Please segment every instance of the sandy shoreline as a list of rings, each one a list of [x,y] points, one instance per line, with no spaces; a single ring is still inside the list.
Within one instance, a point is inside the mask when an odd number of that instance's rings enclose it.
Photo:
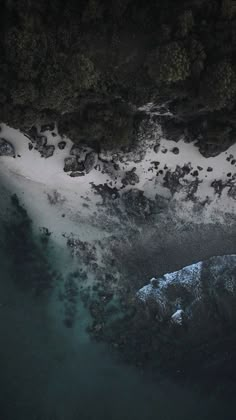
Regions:
[[[30,140],[22,133],[3,125],[1,135],[15,146],[16,158],[2,156],[0,169],[1,183],[18,195],[32,219],[36,230],[45,227],[51,232],[51,238],[59,245],[64,247],[69,237],[78,238],[81,242],[85,241],[96,248],[96,259],[103,267],[107,258],[112,259],[115,249],[119,264],[126,260],[128,266],[132,266],[137,261],[148,261],[147,272],[150,266],[160,274],[166,264],[166,270],[179,268],[183,265],[214,255],[233,252],[236,212],[235,199],[229,196],[229,189],[233,187],[236,181],[236,166],[231,164],[236,152],[236,145],[232,146],[228,151],[215,158],[203,158],[194,144],[185,143],[183,139],[177,143],[162,138],[160,126],[152,138],[143,141],[139,149],[119,155],[105,152],[97,157],[100,168],[93,169],[82,177],[72,177],[63,170],[65,159],[69,154],[73,143],[68,139],[62,139],[67,143],[63,151],[58,148],[58,143],[62,140],[55,128],[54,136],[48,131],[43,133],[47,138],[48,144],[56,146],[54,155],[46,159],[41,157],[36,149],[29,150]],[[139,181],[133,184],[121,184],[125,173],[129,173],[134,167]],[[231,183],[223,188],[219,195],[211,185],[214,179],[226,184],[229,179],[228,173],[231,172]],[[192,169],[178,179],[174,178],[176,169],[187,166]],[[114,161],[118,163],[120,169],[116,172],[110,163]],[[165,176],[169,171],[171,183],[167,184]],[[195,191],[192,196],[188,197],[189,192],[194,187]],[[201,166],[197,176],[192,174]],[[158,153],[153,149],[158,143]],[[171,151],[177,147],[177,155]],[[111,188],[109,195],[104,189]],[[171,251],[168,259],[168,246]],[[117,192],[114,198],[113,190]],[[159,260],[159,264],[152,261]]]

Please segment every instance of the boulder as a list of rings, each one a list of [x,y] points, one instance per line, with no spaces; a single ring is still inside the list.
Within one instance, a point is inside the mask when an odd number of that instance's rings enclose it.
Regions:
[[[236,255],[226,255],[222,256],[213,257],[206,261],[196,263],[183,268],[175,272],[165,274],[155,282],[152,278],[150,283],[139,290],[137,294],[138,300],[142,301],[148,307],[150,303],[153,311],[153,306],[155,306],[156,318],[160,324],[167,321],[173,321],[178,325],[182,324],[182,319],[199,337],[203,334],[215,331],[224,323],[230,325],[236,321]]]
[[[53,145],[47,145],[40,147],[39,150],[41,157],[48,158],[52,156],[53,156],[55,148],[55,146]]]
[[[86,173],[89,173],[94,167],[96,163],[97,159],[97,155],[96,153],[92,151],[87,154],[86,155],[84,163],[84,165]]]
[[[60,150],[64,150],[65,146],[66,146],[66,142],[65,141],[61,141],[58,143],[58,147]]]
[[[78,170],[78,164],[77,160],[75,156],[71,156],[73,157],[69,157],[65,158],[64,163],[64,170],[65,172],[76,171]]]
[[[135,172],[136,168],[134,168],[131,170],[126,172],[124,178],[122,180],[123,185],[134,185],[138,183],[139,183],[139,178],[137,174]]]
[[[14,157],[15,155],[15,151],[14,147],[10,142],[3,138],[0,138],[0,156],[9,156]]]

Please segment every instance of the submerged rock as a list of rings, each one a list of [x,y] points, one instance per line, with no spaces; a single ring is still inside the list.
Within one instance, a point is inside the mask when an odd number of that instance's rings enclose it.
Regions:
[[[136,168],[134,168],[131,170],[126,172],[124,178],[122,179],[122,183],[125,185],[134,185],[138,183],[139,183],[139,178],[137,174],[135,172]]]
[[[0,138],[0,156],[10,156],[14,157],[15,155],[15,150],[13,145],[8,141],[3,138]]]
[[[131,216],[137,220],[145,219],[149,217],[153,213],[154,207],[154,202],[145,196],[143,191],[139,190],[136,188],[133,189],[126,192],[122,195],[122,201],[125,208],[126,212],[129,216]]]
[[[228,192],[229,197],[230,197],[235,200],[236,200],[236,185],[232,185]]]

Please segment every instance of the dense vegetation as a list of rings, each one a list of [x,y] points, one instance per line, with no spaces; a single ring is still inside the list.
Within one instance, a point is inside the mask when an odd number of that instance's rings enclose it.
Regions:
[[[216,155],[235,141],[236,121],[235,96],[236,90],[236,6],[234,0],[117,0],[110,1],[106,0],[53,0],[49,2],[45,0],[0,0],[1,10],[0,120],[25,130],[37,123],[46,123],[55,120],[59,123],[61,134],[70,134],[76,143],[88,139],[105,145],[124,144],[134,139],[137,107],[151,101],[162,104],[167,103],[174,115],[172,122],[183,130],[191,138],[198,138],[201,152],[206,155]]]

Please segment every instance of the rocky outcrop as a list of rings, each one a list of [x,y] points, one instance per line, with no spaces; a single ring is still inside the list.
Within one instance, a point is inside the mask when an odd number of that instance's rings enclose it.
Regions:
[[[236,313],[235,309],[236,299],[236,255],[214,257],[207,261],[190,265],[176,272],[166,274],[162,277],[157,279],[153,278],[148,285],[144,286],[137,294],[138,299],[146,304],[156,311],[156,320],[161,323],[165,321],[169,322],[178,319],[176,315],[181,313],[182,320],[191,330],[191,335],[197,332],[199,338],[201,332],[207,329],[211,332],[217,330],[222,321],[229,324],[236,320]]]
[[[138,366],[168,372],[172,375],[181,377],[186,375],[192,380],[197,377],[203,382],[220,374],[228,380],[228,371],[231,379],[236,377],[235,327],[236,315],[236,255],[226,255],[209,258],[209,260],[198,262],[158,278],[152,278],[149,283],[137,291],[135,298],[132,286],[121,291],[121,306],[119,310],[119,319],[107,322],[105,315],[98,320],[103,322],[101,331],[92,332],[97,336],[111,343],[113,347],[119,350],[126,360]],[[94,326],[98,322],[95,316]]]
[[[138,359],[141,364],[158,362],[159,368],[173,372],[179,371],[180,375],[190,372],[194,375],[205,375],[205,371],[210,371],[213,375],[222,374],[228,370],[230,361],[232,369],[232,375],[235,375],[235,340],[234,327],[236,319],[236,255],[226,255],[211,258],[206,261],[196,263],[175,272],[166,274],[159,278],[152,278],[149,284],[140,289],[137,293],[138,306],[132,322],[128,322],[130,341],[140,343],[142,347]]]

